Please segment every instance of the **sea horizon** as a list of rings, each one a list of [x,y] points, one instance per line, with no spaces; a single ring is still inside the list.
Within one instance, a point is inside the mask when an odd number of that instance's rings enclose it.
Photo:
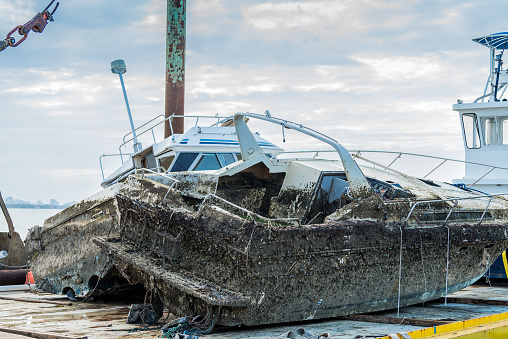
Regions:
[[[38,207],[34,208],[16,208],[8,207],[8,211],[10,216],[12,220],[15,231],[20,234],[21,239],[25,239],[29,229],[34,226],[43,226],[44,221],[48,218],[56,214],[64,208],[42,208]],[[8,232],[8,226],[5,218],[3,214],[0,217],[0,232]]]

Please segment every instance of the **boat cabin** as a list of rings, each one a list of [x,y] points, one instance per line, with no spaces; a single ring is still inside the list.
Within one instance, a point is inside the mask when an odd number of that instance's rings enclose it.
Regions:
[[[491,194],[508,192],[508,170],[490,170],[474,164],[487,164],[501,168],[508,168],[508,103],[505,93],[508,83],[508,69],[503,69],[502,56],[508,44],[508,31],[472,39],[476,42],[490,49],[490,71],[483,94],[471,103],[465,103],[461,100],[457,100],[457,104],[453,104],[453,110],[459,112],[465,152],[465,178],[452,180],[456,183],[460,183],[469,186],[473,184],[475,189]]]
[[[140,151],[131,155],[116,171],[103,180],[101,185],[105,188],[115,183],[142,168],[158,172],[180,172],[193,171],[216,170],[227,166],[242,159],[241,153],[234,126],[219,125],[215,124],[211,126],[194,126],[183,134],[176,135],[144,148]],[[283,151],[283,149],[264,139],[259,134],[255,134],[256,139],[263,151],[269,156],[274,153]]]

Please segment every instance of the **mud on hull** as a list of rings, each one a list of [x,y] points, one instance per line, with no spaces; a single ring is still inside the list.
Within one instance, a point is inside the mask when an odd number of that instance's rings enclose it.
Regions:
[[[118,207],[122,217],[121,231],[118,236],[95,239],[97,244],[107,250],[124,277],[131,283],[143,283],[147,289],[154,291],[172,313],[182,315],[215,313],[217,323],[227,325],[254,325],[316,319],[383,310],[428,301],[459,290],[471,284],[484,274],[491,258],[497,257],[508,245],[506,226],[468,223],[433,227],[414,227],[370,221],[344,221],[301,226],[268,225],[246,220],[216,206],[206,206],[199,215],[186,209],[157,206],[118,196]]]
[[[38,288],[44,291],[60,294],[65,294],[69,292],[76,297],[82,297],[94,295],[122,293],[129,288],[137,289],[137,287],[131,287],[128,283],[118,272],[110,258],[92,241],[97,236],[114,236],[120,232],[120,215],[117,199],[119,194],[129,195],[133,198],[142,199],[151,203],[164,196],[166,190],[151,186],[146,191],[137,186],[138,181],[130,181],[126,182],[105,190],[62,211],[45,221],[44,227],[35,227],[30,230],[25,242],[33,273]]]

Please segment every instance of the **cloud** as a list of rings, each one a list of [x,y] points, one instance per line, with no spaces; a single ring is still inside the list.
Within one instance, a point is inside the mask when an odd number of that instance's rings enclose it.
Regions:
[[[428,56],[416,57],[388,57],[384,58],[360,57],[354,57],[355,60],[370,67],[382,78],[393,80],[403,80],[424,78],[433,77],[442,71],[442,65],[439,59],[433,55],[426,55]]]
[[[226,9],[224,5],[223,0],[195,0],[190,3],[190,12],[198,17],[212,17],[222,13],[226,13]]]
[[[253,67],[247,64],[240,68],[235,68],[211,65],[206,65],[189,70],[187,80],[187,92],[190,97],[197,98],[204,96],[214,97],[219,96],[229,97],[253,94],[292,92],[340,92],[347,93],[352,92],[361,93],[366,91],[365,87],[357,82],[362,79],[357,79],[352,75],[368,71],[365,66],[362,71],[362,64],[358,67],[347,67],[328,65],[314,65],[303,67],[274,67],[270,66],[262,67]]]
[[[35,6],[35,2],[32,0],[2,0],[0,3],[0,10],[1,16],[0,27],[9,27],[12,29],[17,25],[21,25],[29,21],[36,13],[44,8],[41,8],[36,11],[34,10]],[[18,37],[17,33],[12,36],[16,38]],[[9,26],[14,25],[13,27]]]
[[[309,127],[326,133],[348,147],[447,153],[458,159],[464,155],[457,114],[449,108],[458,97],[470,102],[482,93],[488,73],[488,50],[470,42],[470,38],[500,30],[508,4],[498,3],[495,12],[481,11],[487,5],[479,0],[462,4],[435,1],[401,0],[193,0],[188,2],[188,52],[186,76],[186,113],[221,114],[228,115],[237,111],[263,113],[268,108],[274,116],[305,123]],[[33,36],[19,47],[1,52],[0,76],[0,138],[7,147],[1,159],[3,175],[14,179],[2,184],[6,194],[32,196],[38,191],[62,201],[78,200],[99,189],[98,156],[104,153],[116,153],[122,138],[130,129],[118,77],[109,72],[109,62],[120,57],[127,61],[129,71],[124,78],[135,125],[139,126],[164,111],[164,89],[166,0],[143,0],[133,4],[126,0],[112,2],[95,0],[84,2],[62,2],[55,21],[43,35]],[[16,25],[26,22],[38,11],[40,2],[32,0],[1,0],[0,5],[0,27],[5,34]],[[273,129],[256,129],[281,145],[280,127]],[[287,147],[302,147],[308,142],[288,135]],[[67,178],[78,177],[87,179],[59,181],[59,175]],[[116,158],[111,167],[120,165]]]
[[[143,26],[150,29],[156,29],[158,30],[165,29],[166,23],[166,2],[159,0],[152,0],[147,3],[141,6],[141,11],[144,13],[139,23]]]
[[[290,1],[278,2],[274,1],[250,6],[243,10],[244,21],[247,27],[259,33],[270,33],[270,39],[295,38],[317,34],[322,38],[332,36],[337,37],[350,35],[350,40],[366,31],[373,30],[377,33],[381,29],[404,29],[414,22],[415,14],[410,11],[416,1],[408,1],[403,5],[397,1],[365,0],[347,0],[343,1],[327,0],[317,1]]]
[[[316,1],[314,2],[296,2],[268,3],[256,5],[250,7],[244,10],[244,15],[247,24],[256,30],[274,31],[282,29],[292,29],[296,28],[300,30],[321,25],[327,25],[338,19],[338,17],[346,11],[348,7],[348,1],[344,2],[330,1]]]
[[[94,169],[72,168],[56,168],[48,171],[51,176],[56,180],[61,181],[72,181],[82,179],[95,179],[101,175],[100,169]]]

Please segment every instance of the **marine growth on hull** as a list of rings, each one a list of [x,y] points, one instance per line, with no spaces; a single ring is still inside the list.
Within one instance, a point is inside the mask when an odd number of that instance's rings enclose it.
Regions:
[[[227,325],[250,325],[296,321],[383,310],[435,299],[471,284],[485,272],[491,259],[508,246],[506,224],[507,200],[440,182],[412,177],[373,162],[361,168],[347,150],[336,141],[304,126],[264,115],[238,113],[233,118],[238,150],[223,151],[177,149],[139,153],[145,158],[150,153],[165,170],[136,167],[136,154],[133,161],[135,172],[129,173],[127,167],[106,181],[104,192],[51,220],[31,241],[45,247],[46,254],[39,258],[39,276],[52,287],[65,271],[70,279],[59,280],[57,288],[79,288],[85,296],[94,286],[87,277],[80,277],[89,290],[78,284],[71,266],[86,260],[88,273],[81,271],[79,275],[93,274],[100,278],[113,268],[131,285],[143,285],[156,301],[176,315],[202,315],[208,328],[217,323]],[[330,145],[336,154],[337,161],[316,157],[292,158],[273,146],[269,154],[246,125],[247,117],[281,125],[283,129],[292,129]],[[72,265],[49,264],[53,253],[61,253],[58,247],[65,243],[65,228],[81,235],[87,250],[71,258]],[[183,136],[173,142],[181,147],[198,137],[209,143],[212,139],[199,129],[191,136]]]

